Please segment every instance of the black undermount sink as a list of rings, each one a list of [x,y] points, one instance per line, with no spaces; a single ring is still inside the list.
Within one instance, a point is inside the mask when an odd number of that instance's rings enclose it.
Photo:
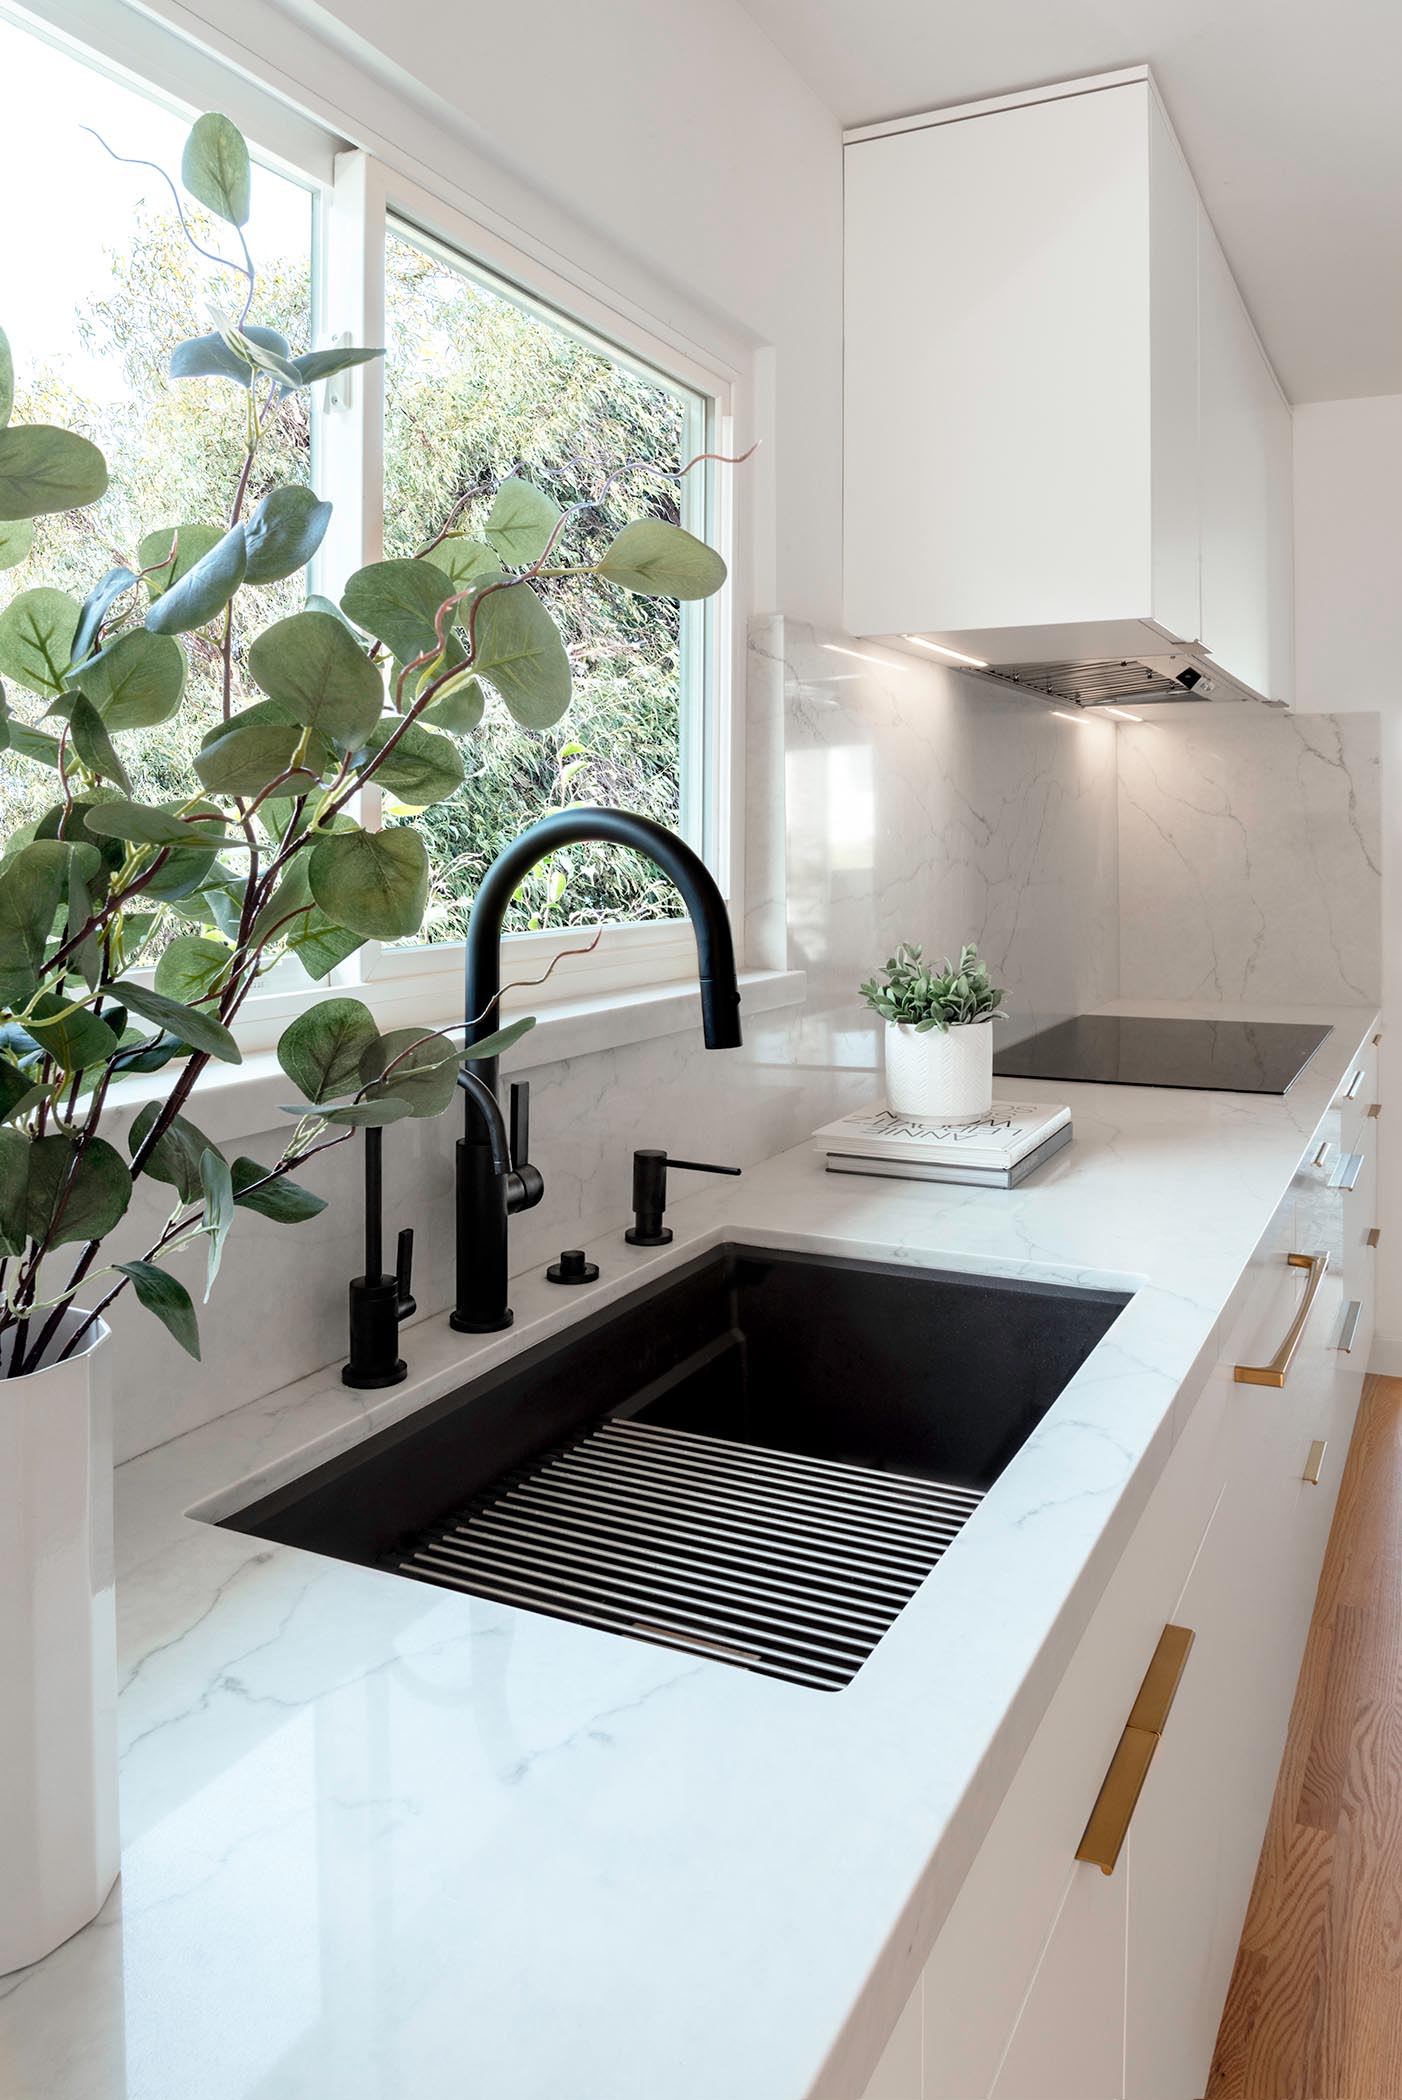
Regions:
[[[845,1685],[1128,1301],[1125,1294],[727,1245],[711,1251],[224,1520],[229,1528],[827,1689]]]

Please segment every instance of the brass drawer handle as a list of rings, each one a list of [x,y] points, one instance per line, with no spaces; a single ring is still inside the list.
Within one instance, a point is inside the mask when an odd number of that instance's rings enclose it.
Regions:
[[[1191,1629],[1167,1624],[1156,1647],[1075,1855],[1078,1861],[1099,1866],[1104,1874],[1112,1875],[1156,1749],[1162,1736],[1196,1634]]]
[[[1380,1242],[1380,1228],[1375,1226],[1370,1228],[1366,1236],[1366,1244],[1369,1249],[1376,1249]]]
[[[1327,1440],[1315,1439],[1311,1444],[1303,1476],[1304,1481],[1308,1484],[1320,1485],[1324,1458],[1327,1448]]]
[[[1276,1387],[1284,1387],[1320,1287],[1329,1268],[1329,1255],[1326,1251],[1311,1255],[1292,1253],[1287,1256],[1288,1265],[1309,1270],[1309,1276],[1297,1311],[1277,1352],[1267,1365],[1236,1365],[1234,1373],[1235,1382]]]
[[[1383,1038],[1382,1033],[1375,1033],[1372,1038],[1372,1043],[1375,1047],[1381,1045]]]
[[[1355,1098],[1362,1084],[1364,1076],[1364,1070],[1360,1067],[1354,1072],[1346,1089],[1343,1098],[1350,1101]]]
[[[1381,1109],[1381,1103],[1376,1101],[1367,1108],[1367,1115],[1369,1118],[1376,1119],[1380,1117]]]

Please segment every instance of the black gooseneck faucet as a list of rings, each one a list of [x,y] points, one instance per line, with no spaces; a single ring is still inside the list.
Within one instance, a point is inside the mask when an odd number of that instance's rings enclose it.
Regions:
[[[673,881],[685,903],[696,937],[704,1040],[708,1049],[740,1046],[740,1001],[731,931],[721,892],[699,856],[672,832],[651,819],[621,810],[587,807],[552,813],[530,827],[496,857],[478,889],[467,927],[465,969],[466,1044],[477,1042],[498,1028],[502,932],[506,912],[523,879],[547,854],[567,846],[596,841],[623,845],[645,856]],[[497,1059],[481,1059],[459,1074],[465,1097],[465,1130],[457,1148],[457,1284],[451,1326],[462,1332],[493,1332],[511,1325],[508,1301],[508,1222],[510,1215],[540,1202],[544,1180],[528,1159],[528,1098],[525,1086],[512,1086],[512,1133],[508,1157],[503,1116],[497,1094]]]

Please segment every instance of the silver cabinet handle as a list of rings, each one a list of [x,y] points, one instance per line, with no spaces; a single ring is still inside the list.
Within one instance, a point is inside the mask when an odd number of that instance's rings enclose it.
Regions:
[[[1311,1163],[1317,1168],[1323,1167],[1331,1149],[1330,1141],[1325,1140],[1319,1147]]]
[[[1346,1152],[1335,1169],[1333,1178],[1329,1185],[1331,1189],[1351,1190],[1357,1185],[1358,1177],[1363,1171],[1363,1154],[1359,1152]]]
[[[1344,1095],[1344,1099],[1351,1100],[1355,1098],[1362,1084],[1364,1075],[1363,1068],[1358,1068],[1353,1074]]]
[[[1362,1311],[1361,1301],[1350,1301],[1346,1309],[1338,1346],[1343,1353],[1351,1353],[1353,1348]]]
[[[1290,1266],[1304,1268],[1309,1271],[1307,1283],[1299,1305],[1283,1340],[1270,1362],[1264,1365],[1235,1365],[1234,1382],[1284,1388],[1315,1301],[1329,1267],[1329,1253],[1322,1251],[1312,1255],[1292,1253],[1285,1257]]]

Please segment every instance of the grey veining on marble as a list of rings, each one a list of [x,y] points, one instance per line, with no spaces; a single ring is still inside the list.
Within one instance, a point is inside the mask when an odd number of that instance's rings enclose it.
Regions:
[[[247,1405],[125,1466],[119,1475],[118,1534],[124,1882],[100,1920],[35,1969],[0,1983],[0,2065],[22,2100],[413,2100],[427,2093],[551,2100],[854,2100],[1183,1424],[1223,1305],[1375,1017],[1358,1007],[1327,1013],[1336,1030],[1287,1098],[1206,1096],[1117,1088],[1071,1088],[1077,1141],[1034,1180],[1011,1192],[828,1177],[805,1147],[675,1205],[676,1245],[657,1254],[623,1247],[613,1218],[605,1275],[578,1293],[555,1292],[534,1272],[516,1279],[517,1329],[468,1343],[435,1317],[410,1329],[411,1381],[387,1395],[351,1395],[328,1373]],[[725,1237],[1008,1275],[1133,1287],[1130,1304],[847,1690],[826,1695],[259,1541],[184,1514],[210,1496],[219,1510],[299,1472]]]
[[[1377,714],[1286,714],[1258,707],[1180,708],[1119,729],[1120,992],[1131,998],[1284,1000],[1307,995],[1320,1001],[1377,999],[1381,992],[1381,879],[1380,726]]]

